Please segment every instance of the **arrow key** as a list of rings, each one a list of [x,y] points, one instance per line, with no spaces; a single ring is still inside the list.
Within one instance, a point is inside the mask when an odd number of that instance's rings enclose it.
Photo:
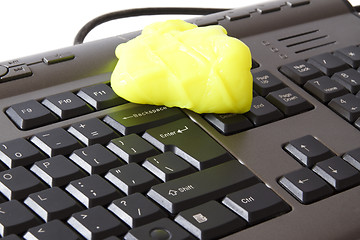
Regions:
[[[304,204],[308,204],[321,199],[330,195],[333,193],[333,189],[321,178],[309,169],[304,167],[300,169],[292,172],[285,175],[280,178],[279,183],[283,187],[290,193],[300,202]]]
[[[59,220],[53,220],[53,221],[34,227],[29,229],[28,231],[24,236],[25,239],[37,239],[39,240],[44,239],[61,240],[65,239],[70,240],[76,240],[80,239],[80,236],[76,234],[68,227],[62,222]]]
[[[285,145],[284,149],[290,154],[297,160],[301,163],[308,167],[312,167],[316,163],[323,160],[327,159],[335,155],[334,153],[319,141],[312,136],[308,135],[292,141],[291,141]]]
[[[346,162],[339,157],[335,156],[327,160],[317,163],[312,170],[319,175],[337,190],[340,191],[359,184],[360,182],[360,172],[358,171]]]

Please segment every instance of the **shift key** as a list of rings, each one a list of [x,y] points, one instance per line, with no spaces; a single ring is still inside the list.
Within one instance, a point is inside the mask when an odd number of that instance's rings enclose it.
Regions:
[[[164,125],[147,130],[143,135],[144,138],[163,152],[170,151],[184,159],[198,169],[204,169],[232,159],[234,158],[219,144],[190,119],[185,118]]]
[[[211,200],[215,200],[223,197],[228,194],[255,184],[259,182],[258,178],[247,168],[236,160],[233,160],[186,176],[153,186],[150,190],[147,195],[171,213],[174,214],[184,210]]]

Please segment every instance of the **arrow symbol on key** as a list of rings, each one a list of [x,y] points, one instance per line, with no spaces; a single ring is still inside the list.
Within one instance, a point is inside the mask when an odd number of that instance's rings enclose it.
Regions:
[[[128,117],[124,117],[121,119],[125,120],[135,117],[133,116],[126,116]]]
[[[178,133],[182,133],[187,130],[188,130],[188,127],[186,125],[184,129],[178,129],[177,133],[178,131]]]
[[[301,148],[309,152],[310,150],[305,146],[307,145],[300,145]]]
[[[299,180],[298,183],[303,184],[309,180],[310,179],[306,179],[302,180]]]
[[[41,228],[37,231],[40,233],[44,233],[46,231],[42,229],[44,228]]]
[[[335,173],[339,172],[335,169],[334,169],[330,166],[327,167],[334,173]]]
[[[172,196],[176,196],[177,195],[177,191],[175,190],[169,190],[169,193],[168,194]]]

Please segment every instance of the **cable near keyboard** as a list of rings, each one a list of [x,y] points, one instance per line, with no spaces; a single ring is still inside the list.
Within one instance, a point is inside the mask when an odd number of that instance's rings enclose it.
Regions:
[[[65,128],[55,128],[27,137],[0,143],[0,158],[6,166],[0,174],[1,208],[0,220],[2,237],[12,234],[23,235],[28,238],[46,233],[53,237],[56,225],[62,229],[65,238],[81,235],[86,238],[97,239],[113,236],[123,236],[127,239],[148,239],[147,233],[153,236],[165,234],[191,239],[194,235],[201,239],[219,238],[290,211],[290,207],[245,166],[238,161],[179,109],[159,106],[139,105],[123,102],[127,107],[120,106],[108,108],[116,104],[107,101],[108,114],[99,118],[92,118],[72,124]],[[97,96],[112,95],[106,85],[101,84],[83,88],[77,93],[59,94],[41,101],[32,100],[31,105],[24,104],[20,108],[13,106],[6,113],[15,112],[19,115],[30,115],[37,111],[37,106],[47,106],[58,119],[73,117],[73,113],[85,114],[88,112],[73,110],[70,114],[65,114],[67,110],[92,103],[87,109],[94,111],[98,105],[83,96],[87,89],[96,89]],[[33,124],[28,125],[27,121],[32,121],[22,117],[21,121],[13,121],[19,126],[38,126]],[[15,209],[27,218],[15,218],[10,214]],[[118,104],[120,100],[115,97],[114,101]],[[19,124],[25,120],[26,124]]]

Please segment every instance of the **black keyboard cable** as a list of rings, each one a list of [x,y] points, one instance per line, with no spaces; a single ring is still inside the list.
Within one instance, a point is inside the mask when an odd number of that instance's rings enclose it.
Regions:
[[[151,15],[170,15],[174,14],[189,15],[205,15],[227,10],[230,9],[212,8],[192,8],[170,7],[159,7],[155,8],[137,8],[117,11],[108,13],[95,18],[83,26],[79,31],[76,36],[74,40],[74,45],[81,44],[90,31],[99,25],[109,21],[124,18],[140,16]]]

